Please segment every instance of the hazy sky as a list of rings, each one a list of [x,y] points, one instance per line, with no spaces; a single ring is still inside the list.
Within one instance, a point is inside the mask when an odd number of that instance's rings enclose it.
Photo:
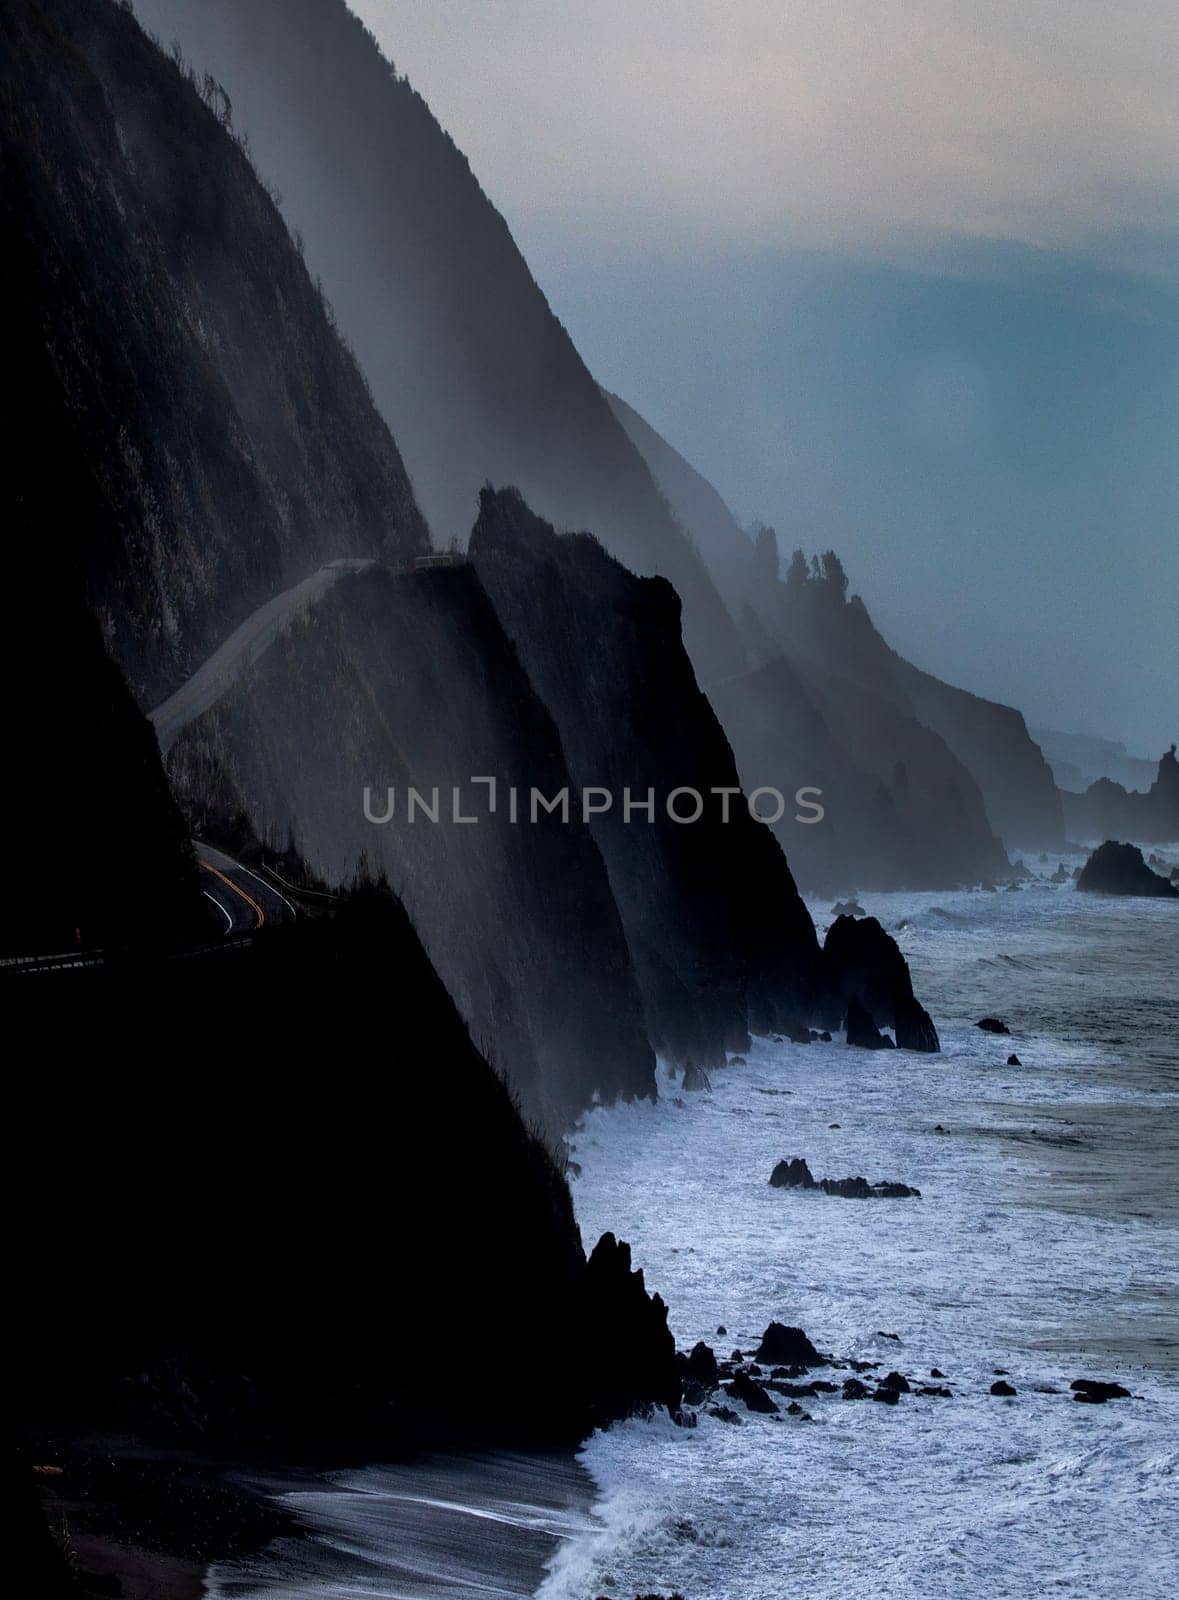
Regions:
[[[922,665],[1025,709],[1031,721],[1111,735],[1152,754],[1179,734],[1179,6],[1174,0],[352,0],[393,61],[422,91],[507,219],[544,290],[600,381],[629,399],[716,483],[739,514],[778,525],[784,545],[836,546],[886,635]]]

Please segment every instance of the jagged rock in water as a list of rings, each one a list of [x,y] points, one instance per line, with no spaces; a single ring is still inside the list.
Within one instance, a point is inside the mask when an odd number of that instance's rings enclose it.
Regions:
[[[992,1017],[984,1017],[977,1022],[977,1027],[982,1030],[994,1034],[1005,1035],[1009,1034],[1010,1030],[1006,1023],[999,1019]]]
[[[920,1190],[898,1182],[884,1181],[871,1184],[862,1176],[839,1179],[826,1178],[815,1180],[804,1158],[794,1158],[790,1161],[780,1161],[774,1168],[769,1181],[772,1187],[818,1190],[835,1197],[862,1199],[920,1197]],[[896,1335],[881,1335],[892,1339]]]
[[[642,1270],[632,1270],[630,1246],[608,1232],[602,1235],[589,1258],[584,1277],[582,1338],[591,1364],[595,1413],[601,1419],[624,1416],[653,1403],[663,1404],[672,1415],[680,1408],[682,1394],[673,1338],[667,1325],[667,1308],[658,1294],[647,1294]],[[629,1343],[621,1344],[617,1336],[618,1328],[631,1329]]]
[[[891,1387],[903,1393],[911,1392],[910,1384],[904,1376],[894,1370],[890,1372],[883,1378],[878,1381],[882,1387]]]
[[[1144,861],[1142,851],[1135,845],[1107,840],[1089,857],[1077,881],[1077,890],[1107,895],[1179,899],[1179,889],[1165,878],[1151,870]]]
[[[1087,1379],[1076,1379],[1069,1386],[1074,1395],[1074,1399],[1088,1403],[1104,1403],[1112,1399],[1131,1398],[1130,1391],[1118,1383]]]
[[[732,1398],[742,1401],[750,1411],[763,1414],[777,1414],[780,1408],[762,1385],[745,1373],[736,1373],[732,1380],[722,1386],[727,1394]]]
[[[719,1380],[719,1369],[714,1351],[704,1341],[698,1341],[687,1357],[683,1359],[683,1367],[686,1374],[698,1383],[708,1387],[715,1386]]]
[[[775,1321],[770,1323],[764,1331],[756,1356],[757,1361],[772,1365],[811,1367],[826,1364],[825,1358],[820,1354],[802,1329],[783,1325]]]
[[[710,1091],[712,1086],[709,1077],[702,1067],[695,1065],[690,1065],[685,1069],[682,1082],[682,1087],[685,1091],[692,1092]]]
[[[1017,1390],[1003,1379],[1000,1379],[992,1384],[989,1391],[991,1395],[1001,1397],[1011,1397],[1017,1395]]]
[[[890,1049],[895,1047],[892,1039],[877,1028],[870,1014],[860,1001],[858,995],[853,994],[848,1000],[846,1018],[846,1041],[849,1046],[871,1050]]]
[[[770,1176],[769,1182],[771,1186],[810,1189],[817,1187],[805,1158],[797,1157],[789,1161],[783,1160],[778,1162]]]
[[[1022,1062],[1017,1054],[1013,1053],[1008,1056],[1006,1064],[1009,1066],[1021,1066]]]
[[[840,916],[830,927],[823,945],[824,970],[846,1016],[853,996],[867,1013],[874,1028],[892,1027],[897,1048],[936,1053],[940,1047],[934,1023],[914,995],[910,971],[895,941],[887,934],[877,919]]]
[[[894,1387],[882,1384],[872,1392],[871,1399],[878,1402],[895,1406],[899,1401],[900,1391]]]

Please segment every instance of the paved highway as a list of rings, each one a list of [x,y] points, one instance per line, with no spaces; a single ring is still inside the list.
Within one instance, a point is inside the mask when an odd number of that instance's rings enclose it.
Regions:
[[[284,628],[306,611],[345,574],[363,571],[375,564],[371,558],[349,558],[330,562],[296,585],[267,601],[246,619],[174,694],[148,714],[156,729],[161,754],[166,756],[181,729],[209,709],[269,646]]]
[[[267,924],[293,919],[295,911],[289,900],[262,878],[223,852],[201,842],[194,843],[201,870],[202,890],[219,912],[222,931],[226,937],[255,930]]]

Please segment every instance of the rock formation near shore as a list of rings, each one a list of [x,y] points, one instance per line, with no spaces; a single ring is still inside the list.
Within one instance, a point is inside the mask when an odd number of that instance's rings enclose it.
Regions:
[[[632,954],[655,1049],[677,1064],[723,1063],[725,1051],[746,1048],[749,1031],[796,1033],[817,1015],[821,981],[818,942],[782,851],[770,830],[751,816],[724,731],[698,686],[681,637],[679,598],[665,580],[637,578],[587,535],[558,536],[513,493],[487,490],[470,542],[470,556],[539,695],[555,719],[576,790],[594,790],[591,830],[605,861]],[[628,796],[650,809],[629,810]]]
[[[936,1029],[927,1011],[919,1004],[914,993],[909,968],[896,943],[876,919],[839,915],[829,929],[823,945],[823,960],[827,975],[841,1005],[842,1015],[836,1021],[849,1020],[854,1001],[876,1028],[892,1028],[897,1048],[932,1053],[941,1049]]]
[[[1156,774],[1150,788],[1143,792],[1128,789],[1106,777],[1096,781],[1082,794],[1062,792],[1067,829],[1070,837],[1085,840],[1096,838],[1123,838],[1142,844],[1171,842],[1179,838],[1179,761],[1176,757],[1176,748],[1173,744],[1159,760]]]
[[[1099,894],[1138,897],[1179,899],[1179,889],[1167,879],[1152,871],[1144,861],[1141,850],[1132,844],[1107,841],[1089,856],[1076,883],[1077,890]]]

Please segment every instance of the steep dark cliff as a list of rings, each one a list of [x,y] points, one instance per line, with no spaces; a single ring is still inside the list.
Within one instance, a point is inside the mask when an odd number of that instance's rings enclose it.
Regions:
[[[38,1196],[14,1238],[8,1287],[37,1314],[18,1325],[16,1421],[44,1428],[135,1430],[157,1443],[330,1461],[444,1442],[568,1441],[645,1401],[677,1404],[679,1390],[666,1314],[608,1240],[587,1266],[564,1178],[546,1147],[523,1127],[504,1085],[479,1055],[398,905],[372,888],[352,896],[334,916],[264,932],[247,951],[35,980],[5,980],[5,1016],[19,1020],[59,1000],[56,1071],[24,1074],[14,1086],[22,1179]],[[102,1071],[105,1040],[118,1045],[120,1073]],[[157,1072],[162,1032],[167,1031],[168,1073]]]
[[[132,14],[108,0],[13,0],[0,19],[3,208],[10,326],[29,331],[20,351],[26,368],[8,375],[15,394],[55,395],[59,408],[36,448],[42,485],[63,471],[91,484],[108,511],[100,523],[67,521],[40,532],[43,567],[57,573],[75,568],[109,645],[145,708],[155,703],[263,600],[336,556],[423,550],[428,540],[399,456],[270,197],[225,127],[212,89],[207,100],[143,35]]]
[[[470,542],[470,555],[533,683],[558,724],[572,780],[579,790],[593,789],[591,829],[605,860],[644,998],[652,1042],[677,1063],[720,1061],[725,1049],[744,1048],[748,1031],[796,1030],[814,1017],[819,956],[814,931],[779,847],[767,827],[751,818],[727,740],[707,699],[700,692],[681,638],[679,599],[664,579],[635,577],[587,534],[558,536],[514,492],[487,489]],[[669,795],[679,817],[699,819],[677,823],[668,812]],[[627,796],[652,807],[627,811]]]
[[[281,191],[283,212],[297,231],[406,459],[437,543],[466,542],[481,485],[487,479],[518,484],[532,505],[560,527],[591,527],[633,569],[666,575],[684,599],[686,636],[701,671],[739,670],[741,644],[703,563],[677,523],[527,267],[502,217],[484,194],[469,165],[409,83],[397,76],[365,28],[340,0],[136,0],[136,13],[167,47],[174,39],[199,72],[209,71],[225,86],[262,176]]]
[[[266,653],[216,706],[183,734],[169,757],[169,773],[195,824],[243,811],[253,832],[280,849],[291,838],[312,869],[329,884],[347,882],[363,863],[388,875],[477,1040],[496,1052],[532,1115],[559,1127],[594,1098],[653,1093],[654,1065],[626,942],[599,849],[573,807],[568,821],[532,802],[532,790],[550,801],[572,785],[557,728],[535,692],[472,567],[465,562],[396,576],[377,568],[343,581]],[[438,820],[416,804],[411,817],[409,789],[415,786]],[[488,786],[471,782],[482,776],[497,781],[494,812]]]

